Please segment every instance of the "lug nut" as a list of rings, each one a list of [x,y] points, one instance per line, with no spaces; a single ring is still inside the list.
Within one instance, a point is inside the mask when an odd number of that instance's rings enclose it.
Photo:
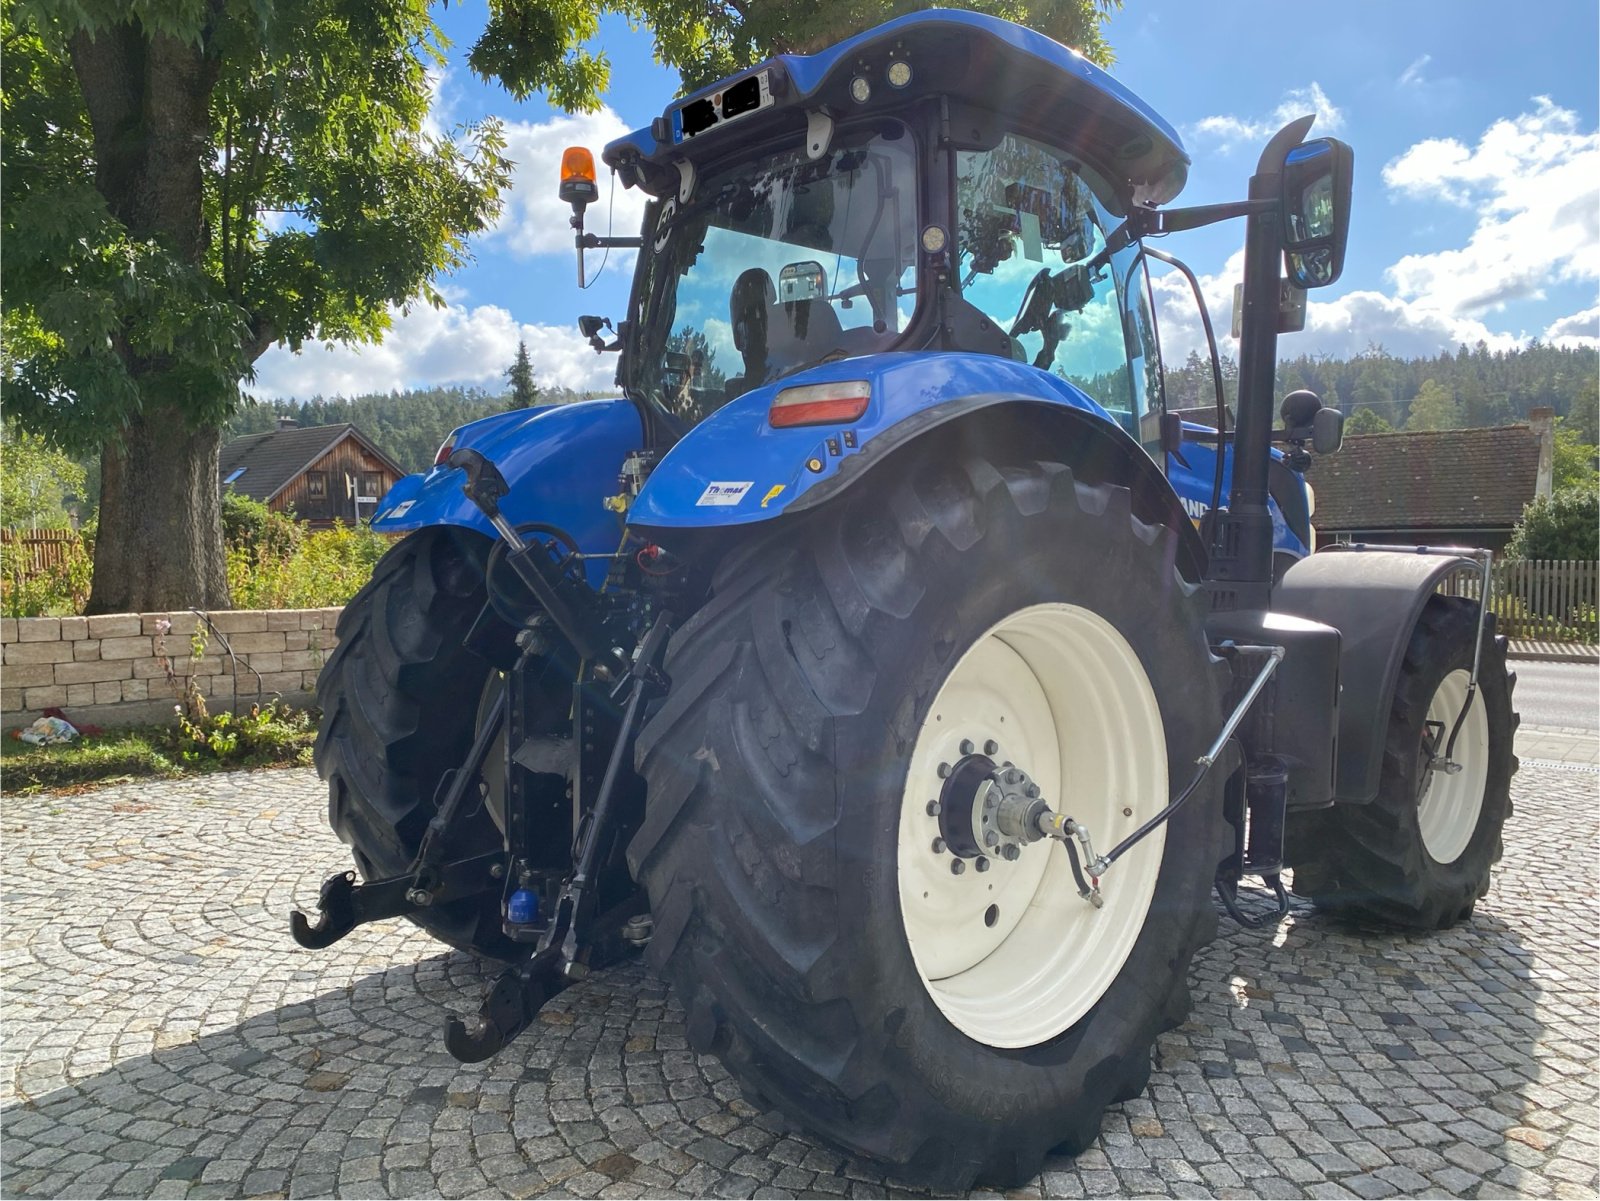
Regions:
[[[941,838],[936,837],[932,842],[932,849],[935,854],[942,854],[946,849],[946,842]]]
[[[1030,784],[1026,790],[1026,795],[1030,798],[1037,798],[1040,794],[1040,788],[1035,784]]]
[[[1007,843],[1001,850],[1001,855],[1006,861],[1011,862],[1015,861],[1020,855],[1020,848],[1015,844]]]
[[[960,742],[959,749],[962,755],[970,755],[974,753],[975,747],[971,739],[965,739]]]
[[[981,873],[989,870],[991,863],[987,857],[979,856],[975,863],[975,870]]]
[[[996,755],[999,751],[999,744],[992,739],[985,742],[984,747],[984,754],[991,756]]]
[[[431,893],[421,889],[415,888],[407,891],[406,898],[409,903],[419,907],[426,907],[432,903],[433,897]]]
[[[491,878],[498,879],[503,878],[505,869],[503,864],[497,864],[492,865],[490,872]]]
[[[959,875],[964,873],[966,865],[964,860],[958,858],[952,861],[951,870],[953,875]]]
[[[939,816],[942,811],[942,804],[937,800],[930,800],[926,806],[926,811],[929,816]]]
[[[1016,769],[1007,770],[1006,777],[1007,784],[1018,784],[1022,779],[1022,773]]]
[[[998,834],[991,830],[987,832],[984,837],[984,841],[985,845],[992,848],[998,845],[999,841]]]
[[[948,778],[952,773],[952,769],[950,764],[941,762],[937,769],[937,775],[941,778]]]

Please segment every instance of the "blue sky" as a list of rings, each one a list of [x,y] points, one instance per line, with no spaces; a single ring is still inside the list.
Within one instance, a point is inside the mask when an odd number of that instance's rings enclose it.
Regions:
[[[1354,354],[1374,341],[1401,355],[1431,354],[1462,341],[1509,347],[1536,337],[1600,346],[1600,134],[1596,134],[1600,8],[1590,0],[1543,0],[1520,8],[1474,0],[1350,0],[1314,6],[1252,0],[1128,0],[1106,31],[1119,59],[1112,72],[1180,129],[1195,163],[1180,204],[1240,198],[1265,138],[1288,117],[1318,111],[1317,130],[1349,141],[1356,151],[1354,214],[1346,272],[1338,284],[1313,296],[1307,332],[1283,339],[1281,353]],[[441,127],[494,115],[504,121],[516,180],[496,229],[474,241],[475,262],[445,281],[446,309],[413,308],[378,347],[270,351],[258,364],[257,394],[306,397],[451,383],[500,388],[500,374],[524,337],[541,378],[576,388],[608,385],[615,358],[594,356],[575,331],[578,313],[623,314],[631,255],[615,256],[590,291],[579,292],[565,209],[554,198],[559,151],[568,144],[599,145],[658,114],[676,90],[677,77],[652,61],[649,36],[607,18],[597,40],[611,58],[613,85],[600,114],[568,116],[537,99],[522,104],[471,76],[463,57],[486,18],[483,3],[471,0],[437,10],[454,47],[435,91],[434,119]],[[1233,224],[1171,237],[1163,245],[1199,272],[1217,326],[1224,332],[1240,267],[1241,227]],[[1198,336],[1192,303],[1170,277],[1157,285],[1166,357],[1181,360]],[[617,190],[616,232],[634,233],[642,206],[637,192]],[[604,225],[605,199],[589,215],[592,231]]]

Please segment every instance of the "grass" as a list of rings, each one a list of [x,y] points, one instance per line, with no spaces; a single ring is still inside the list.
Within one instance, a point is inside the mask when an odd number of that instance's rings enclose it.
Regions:
[[[223,713],[192,721],[118,729],[52,746],[34,746],[20,741],[10,729],[0,739],[0,792],[12,795],[84,790],[130,779],[171,778],[228,770],[310,764],[316,724],[314,713],[268,705],[237,716]]]

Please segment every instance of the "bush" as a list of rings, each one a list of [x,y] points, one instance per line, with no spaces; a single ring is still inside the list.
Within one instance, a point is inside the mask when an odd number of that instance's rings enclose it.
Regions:
[[[292,555],[302,542],[302,528],[292,515],[275,512],[264,503],[237,493],[230,487],[221,497],[221,514],[225,544],[231,549],[238,548],[254,554],[259,552],[280,558]]]
[[[88,598],[92,581],[92,558],[80,538],[64,543],[64,554],[61,561],[30,577],[28,573],[29,551],[20,540],[0,543],[0,607],[7,617],[70,616],[81,612]]]
[[[365,527],[338,526],[309,533],[290,554],[275,554],[265,546],[253,549],[231,546],[228,551],[228,583],[234,607],[255,609],[332,607],[346,603],[370,579],[374,565],[388,547],[388,540]]]
[[[1506,549],[1506,556],[1513,559],[1594,561],[1600,554],[1600,494],[1590,487],[1579,486],[1560,490],[1550,497],[1538,497],[1527,505]]]

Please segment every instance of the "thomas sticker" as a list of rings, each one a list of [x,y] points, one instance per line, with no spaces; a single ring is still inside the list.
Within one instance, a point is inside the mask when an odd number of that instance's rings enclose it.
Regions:
[[[740,503],[753,485],[753,481],[734,482],[714,481],[709,483],[696,503],[696,507],[734,506]]]

